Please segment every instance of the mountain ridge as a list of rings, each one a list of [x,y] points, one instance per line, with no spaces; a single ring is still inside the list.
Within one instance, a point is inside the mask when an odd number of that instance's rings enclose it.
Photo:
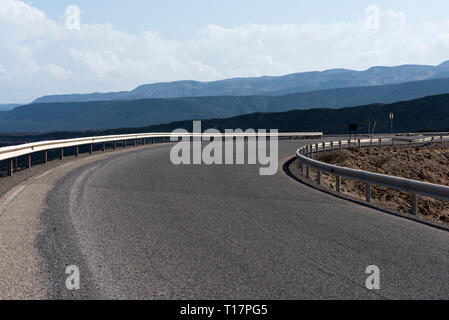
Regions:
[[[105,92],[99,92],[84,94],[73,94],[49,95],[37,98],[31,103],[58,102],[77,102],[123,100],[133,100],[147,98],[167,98],[213,96],[230,95],[236,96],[259,95],[273,96],[328,89],[363,86],[395,84],[430,79],[434,77],[449,77],[449,60],[435,66],[409,64],[397,66],[374,66],[366,70],[360,71],[345,69],[332,69],[320,71],[313,71],[289,74],[281,76],[242,77],[205,82],[190,80],[184,80],[169,82],[162,82],[140,85],[131,91]],[[442,76],[437,75],[442,72]]]
[[[429,96],[449,93],[449,78],[411,82],[393,85],[333,89],[293,94],[281,96],[225,96],[174,98],[165,99],[159,98],[132,100],[56,103],[43,103],[20,106],[10,111],[0,112],[0,132],[42,132],[74,130],[105,129],[123,127],[137,127],[191,119],[225,118],[257,112],[279,112],[298,109],[323,108],[337,108],[353,106],[366,105],[373,103],[389,103],[414,99]]]
[[[377,103],[368,105],[335,109],[325,108],[268,113],[259,112],[227,118],[219,118],[203,119],[201,125],[203,131],[210,128],[215,128],[222,132],[226,129],[277,129],[281,132],[314,131],[321,131],[327,134],[342,134],[347,133],[349,123],[358,123],[358,134],[368,134],[369,122],[371,131],[376,121],[376,128],[375,133],[386,133],[390,131],[389,113],[393,112],[395,116],[394,121],[394,132],[444,131],[449,131],[449,94],[444,94],[406,101],[389,104],[383,104]],[[176,129],[182,128],[192,132],[192,119],[142,127],[133,127],[102,130],[76,131],[65,131],[40,134],[0,134],[0,145],[9,145],[46,140],[75,138],[79,137],[126,134],[150,132],[170,132]]]

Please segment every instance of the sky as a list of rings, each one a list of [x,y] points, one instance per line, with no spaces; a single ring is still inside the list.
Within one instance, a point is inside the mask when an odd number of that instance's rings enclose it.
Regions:
[[[318,0],[311,1],[291,0],[226,0],[167,0],[163,1],[141,0],[57,0],[36,0],[32,1],[0,0],[0,103],[27,103],[42,95],[130,90],[141,84],[189,79],[203,81],[208,81],[234,77],[247,77],[341,68],[363,70],[377,65],[424,64],[436,65],[449,59],[449,0],[412,1]]]

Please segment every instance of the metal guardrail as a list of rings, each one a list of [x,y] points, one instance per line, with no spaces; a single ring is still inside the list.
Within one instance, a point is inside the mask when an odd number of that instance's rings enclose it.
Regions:
[[[74,155],[78,156],[80,146],[89,145],[89,153],[93,153],[93,144],[102,144],[102,151],[106,151],[106,143],[112,143],[112,149],[117,149],[117,142],[121,142],[124,148],[127,146],[127,141],[131,141],[133,146],[136,146],[136,141],[141,139],[141,144],[144,146],[149,138],[151,144],[155,143],[158,138],[165,142],[167,138],[171,141],[176,141],[175,139],[186,137],[190,137],[191,140],[195,138],[206,139],[214,138],[239,137],[271,137],[275,136],[279,138],[322,138],[323,132],[301,132],[279,133],[253,133],[249,132],[235,133],[162,133],[150,133],[130,134],[101,136],[87,137],[71,139],[44,141],[5,147],[0,148],[0,161],[7,160],[7,173],[10,177],[14,172],[13,163],[13,159],[22,156],[26,156],[26,167],[31,169],[31,154],[38,152],[42,152],[42,162],[47,164],[48,158],[47,151],[55,149],[59,149],[59,158],[63,160],[65,148],[74,147]]]
[[[339,150],[353,146],[363,147],[392,145],[396,142],[402,144],[410,144],[428,142],[442,142],[449,141],[449,136],[441,136],[421,137],[411,137],[408,139],[392,137],[388,138],[379,138],[348,140],[331,141],[306,145],[298,149],[296,154],[301,172],[306,174],[306,178],[310,178],[310,167],[317,171],[316,179],[318,184],[321,184],[321,172],[325,172],[329,174],[335,175],[336,183],[336,191],[340,193],[340,179],[341,177],[362,182],[366,184],[365,201],[371,203],[371,185],[378,185],[411,193],[411,212],[416,215],[418,212],[418,195],[426,196],[442,200],[449,201],[449,186],[446,186],[424,182],[393,176],[337,166],[322,162],[313,159],[314,155],[320,152]]]

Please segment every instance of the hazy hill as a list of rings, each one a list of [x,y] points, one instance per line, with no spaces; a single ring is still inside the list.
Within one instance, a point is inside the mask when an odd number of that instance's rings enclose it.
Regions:
[[[390,133],[390,126],[389,113],[394,112],[394,132],[443,131],[449,131],[449,94],[444,94],[407,101],[403,101],[390,104],[374,104],[362,106],[341,108],[337,109],[325,108],[269,113],[254,113],[223,119],[214,119],[202,120],[202,129],[215,128],[221,131],[238,128],[245,129],[249,128],[258,129],[277,129],[281,132],[314,131],[321,131],[327,134],[341,134],[348,133],[348,124],[354,123],[358,124],[358,133],[367,133],[369,120],[371,131],[376,121],[375,133]],[[192,131],[192,120],[191,120],[138,128],[115,129],[96,132],[95,134],[117,134],[137,132],[170,132],[175,129],[182,128]]]
[[[376,104],[364,106],[335,109],[321,109],[299,110],[277,113],[256,113],[223,119],[211,119],[202,121],[202,127],[203,131],[208,128],[216,128],[220,130],[241,128],[268,129],[272,128],[284,132],[307,131],[322,131],[326,134],[339,133],[347,133],[349,123],[358,123],[359,133],[368,133],[368,120],[371,120],[371,128],[376,121],[375,133],[384,133],[390,131],[390,122],[388,116],[391,111],[395,114],[394,125],[394,132],[408,132],[449,130],[449,94],[446,94],[390,104]],[[0,134],[0,145],[16,144],[34,141],[71,138],[86,136],[152,132],[169,132],[178,128],[183,128],[192,131],[192,120],[177,122],[145,127],[87,131],[79,132],[58,132],[42,134]]]
[[[394,112],[394,132],[443,131],[449,131],[449,94],[445,94],[408,101],[399,102],[391,104],[374,104],[366,106],[352,107],[337,109],[325,109],[295,110],[279,113],[257,113],[225,119],[213,119],[202,123],[203,128],[215,128],[222,130],[229,128],[273,128],[283,132],[306,131],[322,131],[326,134],[348,133],[348,124],[353,123],[358,124],[358,133],[367,133],[369,120],[372,129],[374,122],[376,121],[375,133],[390,133],[390,126],[389,113]],[[149,128],[154,130],[165,131],[175,128],[182,127],[190,128],[192,124],[189,120],[184,122]]]
[[[18,106],[20,105],[18,104],[0,104],[0,111],[8,111],[13,109]]]
[[[279,96],[228,96],[161,99],[148,99],[124,101],[104,101],[32,104],[18,107],[13,110],[0,113],[0,132],[42,132],[76,130],[103,129],[126,127],[137,127],[190,119],[224,118],[239,115],[257,112],[275,112],[322,107],[341,107],[363,105],[374,103],[389,103],[445,93],[449,93],[449,78],[413,82],[395,85],[334,89]]]
[[[150,98],[168,98],[230,95],[235,96],[258,95],[283,95],[291,93],[313,91],[326,89],[394,84],[413,81],[449,77],[449,62],[445,62],[437,66],[415,65],[405,65],[393,67],[373,67],[364,71],[358,71],[343,69],[335,69],[318,72],[312,72],[296,73],[283,76],[270,76],[247,78],[236,78],[210,82],[188,81],[180,81],[164,83],[145,84],[131,91],[104,93],[58,95],[46,96],[36,99],[33,103],[60,102],[76,102],[122,100],[130,100]]]

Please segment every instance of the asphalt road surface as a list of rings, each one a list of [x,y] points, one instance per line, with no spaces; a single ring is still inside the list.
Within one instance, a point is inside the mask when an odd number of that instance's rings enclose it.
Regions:
[[[24,236],[37,232],[27,249],[19,251],[18,244],[25,246],[27,242],[22,240],[10,245],[11,255],[17,260],[22,252],[36,250],[25,257],[33,272],[12,271],[3,278],[3,297],[10,290],[20,296],[21,286],[28,287],[27,297],[53,298],[206,299],[373,299],[449,298],[449,233],[438,229],[355,204],[312,189],[289,178],[280,168],[274,176],[259,176],[259,165],[172,165],[169,158],[170,145],[166,144],[101,156],[79,164],[38,178],[15,193],[20,193],[4,207],[3,216],[11,219],[0,224],[27,223],[28,229]],[[81,290],[66,290],[66,265],[76,265],[80,268]],[[365,287],[366,269],[371,264],[380,268],[380,290],[369,290]],[[280,163],[295,154],[299,141],[279,142]],[[19,205],[23,219],[32,219],[32,212],[37,211],[35,221],[22,222],[14,220],[8,213]],[[16,270],[7,263],[3,258],[3,269]],[[19,234],[23,231],[10,229],[9,234]],[[23,279],[13,273],[25,273]],[[40,204],[35,203],[39,197],[43,199]],[[34,279],[26,279],[31,273]]]

